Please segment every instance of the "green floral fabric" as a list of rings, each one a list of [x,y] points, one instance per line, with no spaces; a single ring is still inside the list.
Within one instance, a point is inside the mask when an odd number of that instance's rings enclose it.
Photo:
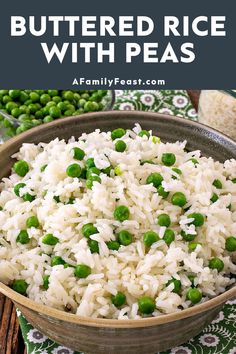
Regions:
[[[180,346],[159,354],[236,354],[236,300],[232,300],[227,303],[214,321],[204,329],[202,333],[197,336],[186,343]],[[135,110],[152,111],[184,117],[194,120],[198,120],[196,112],[192,106],[186,91],[180,90],[142,91],[126,91],[116,91],[116,101],[113,109],[128,110]],[[28,354],[83,354],[79,352],[75,352],[52,341],[30,325],[18,310],[17,310],[24,340],[27,348]]]

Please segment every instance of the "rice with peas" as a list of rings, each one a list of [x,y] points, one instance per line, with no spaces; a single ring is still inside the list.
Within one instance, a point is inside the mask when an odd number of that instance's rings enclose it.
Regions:
[[[14,158],[25,161],[28,167],[21,178],[15,166],[9,178],[3,178],[0,187],[0,280],[37,302],[83,316],[123,319],[135,319],[148,315],[156,316],[178,311],[222,293],[234,281],[231,275],[236,273],[235,257],[236,215],[236,160],[228,160],[223,164],[206,157],[201,157],[200,151],[187,152],[185,148],[186,142],[162,143],[150,133],[142,131],[138,123],[133,130],[129,130],[117,140],[112,134],[98,131],[83,135],[78,139],[71,138],[68,143],[63,140],[56,139],[47,144],[24,144]],[[180,207],[178,196],[186,199]],[[118,140],[125,142],[125,146],[117,145]],[[157,174],[163,180],[156,181]],[[80,148],[78,157],[75,147]],[[73,177],[78,172],[79,177]]]

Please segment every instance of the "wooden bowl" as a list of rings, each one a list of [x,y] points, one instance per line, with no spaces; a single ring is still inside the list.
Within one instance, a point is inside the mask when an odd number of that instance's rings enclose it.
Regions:
[[[159,352],[180,344],[195,336],[208,324],[213,320],[224,304],[228,300],[236,295],[236,290],[235,286],[218,296],[208,301],[177,313],[156,317],[137,320],[120,320],[96,319],[81,317],[63,312],[37,303],[15,292],[4,284],[0,283],[0,291],[11,299],[32,325],[52,339],[74,350],[97,354],[150,354]],[[205,156],[211,156],[220,161],[231,158],[236,158],[236,143],[220,133],[208,127],[184,119],[152,113],[140,112],[126,112],[115,111],[109,112],[94,113],[63,119],[35,128],[8,141],[0,149],[0,178],[9,175],[13,161],[10,156],[18,151],[23,142],[33,143],[48,142],[56,137],[68,139],[72,136],[78,136],[83,132],[90,132],[97,128],[104,131],[111,130],[117,127],[132,128],[136,122],[140,123],[144,129],[153,130],[154,134],[160,136],[163,141],[188,140],[187,148],[191,150],[200,149]]]

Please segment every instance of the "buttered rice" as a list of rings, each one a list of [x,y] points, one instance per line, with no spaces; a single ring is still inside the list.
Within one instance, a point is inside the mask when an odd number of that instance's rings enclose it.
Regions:
[[[150,132],[143,131],[137,123],[133,130],[118,129],[112,132],[101,132],[97,130],[89,134],[83,134],[77,139],[72,137],[68,142],[56,139],[47,144],[23,144],[19,152],[12,157],[19,161],[14,164],[10,178],[3,178],[0,187],[0,280],[17,291],[40,303],[82,316],[121,319],[136,319],[146,316],[155,316],[176,312],[207,300],[221,293],[234,282],[236,250],[236,161],[232,159],[221,163],[202,156],[199,151],[188,152],[185,148],[187,142],[164,143]]]

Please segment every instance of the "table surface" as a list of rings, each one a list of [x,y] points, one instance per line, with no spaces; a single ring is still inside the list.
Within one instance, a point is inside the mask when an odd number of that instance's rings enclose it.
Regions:
[[[10,300],[0,293],[0,354],[27,354],[27,353],[21,333],[14,305]],[[200,91],[198,90],[187,90],[193,105],[196,110],[198,107],[199,95]]]

